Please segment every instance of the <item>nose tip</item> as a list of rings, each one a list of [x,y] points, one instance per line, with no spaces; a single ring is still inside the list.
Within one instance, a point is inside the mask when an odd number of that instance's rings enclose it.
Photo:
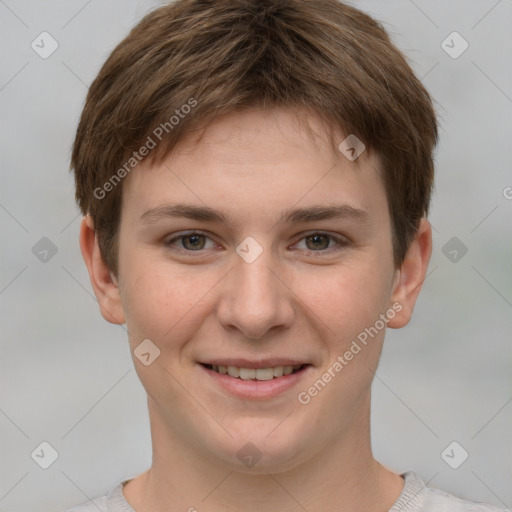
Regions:
[[[247,237],[237,248],[240,258],[235,264],[224,285],[221,302],[218,311],[219,322],[226,328],[235,328],[242,332],[247,339],[255,340],[263,338],[270,330],[288,327],[292,323],[294,312],[292,301],[293,297],[290,291],[281,281],[271,267],[275,265],[270,256],[253,237]]]

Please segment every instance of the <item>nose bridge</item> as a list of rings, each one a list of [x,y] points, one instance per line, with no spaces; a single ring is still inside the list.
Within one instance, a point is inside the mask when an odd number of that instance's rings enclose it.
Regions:
[[[249,246],[249,250],[235,259],[234,267],[229,274],[229,284],[225,289],[221,306],[219,310],[219,320],[226,327],[235,327],[242,331],[245,337],[255,339],[264,336],[267,331],[275,327],[289,325],[293,315],[293,310],[290,298],[290,292],[277,277],[278,270],[270,250],[261,251],[254,259],[254,252],[250,258],[245,257],[244,254],[250,254],[255,248]],[[244,245],[240,244],[236,252],[244,249]]]

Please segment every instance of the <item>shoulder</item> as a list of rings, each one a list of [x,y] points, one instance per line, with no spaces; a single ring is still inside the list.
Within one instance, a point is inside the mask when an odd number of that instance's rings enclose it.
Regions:
[[[405,486],[399,498],[389,512],[505,512],[506,508],[501,508],[479,502],[474,502],[465,500],[438,489],[427,487],[416,473],[412,471],[408,471],[402,475],[405,480]]]
[[[132,507],[128,504],[124,497],[122,490],[123,485],[131,479],[127,479],[118,483],[105,495],[94,499],[82,504],[73,507],[62,512],[96,512],[100,511],[105,512],[135,512]]]
[[[424,493],[425,495],[425,511],[434,510],[441,512],[504,512],[505,509],[501,509],[497,507],[484,503],[464,500],[438,489],[426,488]]]

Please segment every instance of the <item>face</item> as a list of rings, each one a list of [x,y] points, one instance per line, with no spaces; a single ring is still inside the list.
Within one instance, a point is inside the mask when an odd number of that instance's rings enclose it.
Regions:
[[[327,138],[327,127],[314,115],[309,118],[312,131],[306,130],[292,113],[286,110],[254,111],[229,115],[212,123],[199,141],[186,140],[160,165],[141,164],[124,182],[119,239],[119,266],[118,283],[123,316],[127,323],[132,354],[143,353],[144,364],[134,355],[134,365],[148,395],[152,427],[199,454],[249,472],[248,456],[262,457],[253,471],[287,469],[366,429],[369,412],[369,392],[388,320],[399,314],[400,306],[394,305],[400,272],[394,268],[390,217],[377,157],[365,152],[353,163],[340,153],[334,155]]]

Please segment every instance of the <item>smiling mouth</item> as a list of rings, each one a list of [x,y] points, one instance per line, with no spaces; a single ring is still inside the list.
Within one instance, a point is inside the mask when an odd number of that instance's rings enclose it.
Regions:
[[[284,376],[290,375],[301,371],[309,365],[305,364],[290,366],[280,366],[264,368],[246,368],[234,366],[203,364],[204,367],[217,373],[241,380],[247,380],[266,381],[280,378]]]

